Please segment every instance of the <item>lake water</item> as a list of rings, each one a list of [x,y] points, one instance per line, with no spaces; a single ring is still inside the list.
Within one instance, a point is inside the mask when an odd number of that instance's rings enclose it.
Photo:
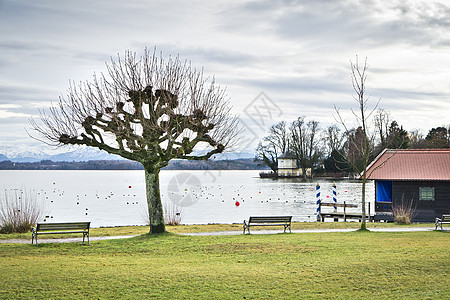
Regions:
[[[293,221],[316,221],[316,207],[315,189],[318,181],[320,185],[321,199],[325,202],[332,202],[332,181],[323,180],[303,182],[299,179],[282,179],[276,180],[259,178],[259,171],[160,171],[160,186],[163,204],[180,212],[183,224],[234,223],[241,223],[251,215],[293,215]],[[144,171],[29,171],[8,170],[0,172],[0,187],[8,192],[23,188],[31,193],[45,208],[46,222],[91,221],[92,227],[109,226],[145,225],[145,212],[147,208],[145,193]],[[341,180],[336,182],[338,203],[350,203],[359,204],[359,208],[353,210],[360,211],[361,183],[357,181]],[[373,209],[374,195],[374,185],[371,181],[367,186],[366,198]],[[326,207],[322,209],[334,209]]]

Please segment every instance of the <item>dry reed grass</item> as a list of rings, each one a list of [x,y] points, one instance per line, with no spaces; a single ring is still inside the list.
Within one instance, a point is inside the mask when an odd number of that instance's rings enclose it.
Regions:
[[[26,192],[25,189],[15,189],[8,191],[7,189],[3,189],[3,191],[0,195],[0,233],[22,233],[30,231],[33,226],[44,216],[44,212],[43,205],[37,202],[36,196],[31,194],[31,192]]]

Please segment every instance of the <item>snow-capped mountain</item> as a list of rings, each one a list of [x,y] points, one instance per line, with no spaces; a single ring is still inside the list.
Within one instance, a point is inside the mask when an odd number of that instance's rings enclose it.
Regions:
[[[41,148],[36,146],[22,145],[0,145],[0,154],[1,154],[7,157],[7,159],[16,162],[31,162],[38,161],[48,158],[49,154],[44,152]]]
[[[124,159],[119,156],[110,154],[104,151],[95,148],[83,146],[75,147],[62,147],[55,149],[46,146],[24,145],[9,146],[7,145],[0,145],[0,161],[9,160],[15,162],[38,162],[43,160],[79,162],[81,161],[98,160],[119,160]],[[213,159],[222,160],[230,160],[242,158],[252,158],[255,156],[250,152],[234,152],[230,153],[215,154]],[[200,152],[197,155],[205,154]]]
[[[34,146],[23,145],[11,146],[0,145],[0,161],[5,160],[10,160],[14,162],[37,162],[42,160],[63,161],[76,161],[101,160],[117,160],[122,158],[118,156],[110,154],[104,151],[88,147],[69,147],[63,148],[63,147],[56,149]]]

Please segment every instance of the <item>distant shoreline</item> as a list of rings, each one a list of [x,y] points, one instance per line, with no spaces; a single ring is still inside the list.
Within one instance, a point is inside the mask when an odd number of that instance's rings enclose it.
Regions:
[[[39,162],[20,162],[4,161],[0,162],[0,170],[143,170],[143,166],[139,162],[124,160],[94,160],[79,162],[75,162],[43,160]],[[172,160],[167,167],[163,168],[163,170],[262,170],[270,170],[262,162],[256,162],[250,158],[244,158],[246,159],[222,160],[196,161],[182,160]]]

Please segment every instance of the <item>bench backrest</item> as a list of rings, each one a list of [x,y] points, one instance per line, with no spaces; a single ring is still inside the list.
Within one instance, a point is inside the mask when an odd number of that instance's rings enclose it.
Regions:
[[[249,223],[276,223],[291,222],[292,216],[262,216],[260,217],[250,217],[249,219]]]
[[[326,206],[335,207],[333,206],[340,207],[352,208],[356,208],[359,206],[355,204],[339,203],[332,203],[320,202],[320,206]]]
[[[442,221],[445,222],[449,222],[450,220],[450,215],[443,215],[442,217]]]
[[[55,230],[85,230],[89,229],[90,225],[90,222],[72,222],[70,223],[38,223],[36,229],[38,230],[36,231]]]

